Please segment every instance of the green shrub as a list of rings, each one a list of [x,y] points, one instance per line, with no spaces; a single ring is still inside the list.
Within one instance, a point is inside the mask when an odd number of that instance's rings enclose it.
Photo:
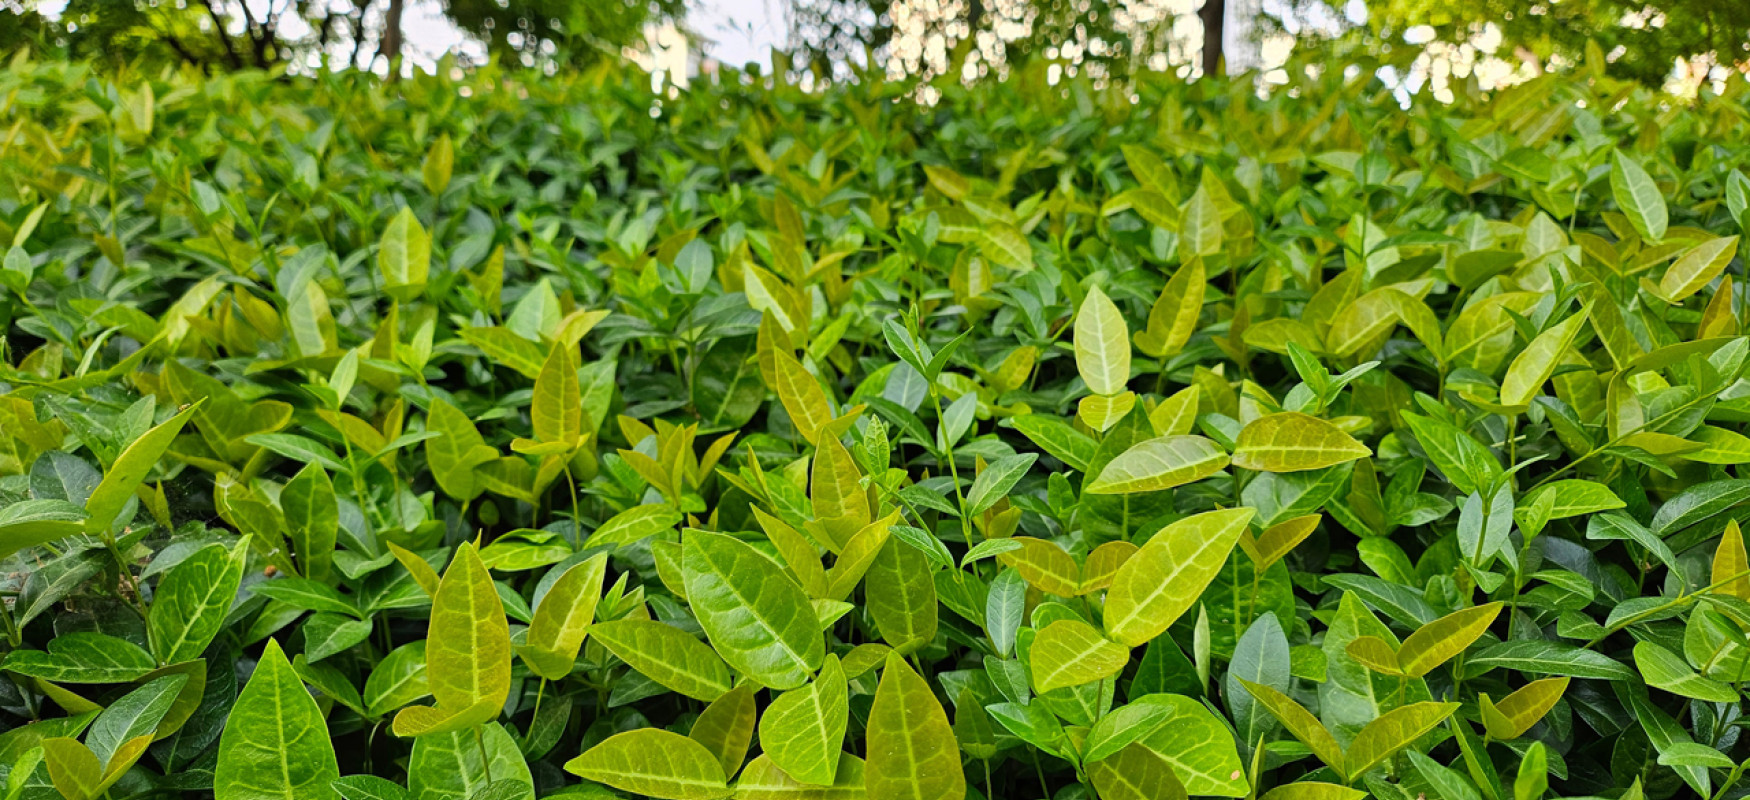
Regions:
[[[812,92],[728,76],[678,92],[612,69],[552,78],[487,71],[383,84],[360,76],[100,79],[75,65],[16,61],[0,77],[0,316],[0,589],[5,590],[0,797],[459,798],[605,797],[924,800],[982,797],[1530,800],[1554,796],[1737,796],[1742,685],[1750,670],[1750,567],[1739,525],[1750,513],[1750,400],[1738,236],[1750,222],[1746,82],[1687,105],[1584,70],[1489,96],[1401,108],[1386,89],[1327,67],[1262,95],[1250,81],[1049,82],[1043,66],[974,88],[870,82]]]

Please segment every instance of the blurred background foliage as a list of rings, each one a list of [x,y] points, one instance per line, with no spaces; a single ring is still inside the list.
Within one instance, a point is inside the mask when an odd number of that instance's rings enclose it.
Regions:
[[[787,51],[775,68],[789,69],[806,82],[852,80],[863,70],[930,78],[957,70],[962,80],[1002,79],[1018,64],[1045,58],[1067,74],[1121,81],[1140,70],[1175,72],[1189,79],[1208,72],[1255,72],[1261,84],[1287,84],[1283,70],[1292,51],[1327,50],[1324,59],[1298,59],[1300,63],[1372,64],[1403,101],[1422,91],[1450,103],[1454,80],[1491,88],[1570,68],[1590,57],[1610,63],[1612,74],[1689,95],[1750,69],[1750,2],[1735,0],[1265,0],[0,0],[0,50],[145,69],[179,63],[210,72],[254,68],[300,72],[352,68],[402,75],[452,54],[462,67],[491,61],[547,70],[585,68],[604,59],[632,61],[679,84],[715,68],[725,21],[758,19],[768,42]]]

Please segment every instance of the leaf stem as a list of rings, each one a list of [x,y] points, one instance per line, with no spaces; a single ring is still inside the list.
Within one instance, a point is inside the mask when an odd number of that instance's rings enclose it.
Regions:
[[[1610,635],[1648,618],[1692,602],[1698,596],[1710,593],[1715,589],[1746,577],[1750,577],[1750,569],[1746,569],[1720,580],[1714,582],[1694,592],[1682,593],[1662,604],[1636,613],[1611,625],[1604,632],[1587,643],[1581,649],[1589,649],[1597,645]]]
[[[489,787],[493,784],[490,759],[489,755],[484,743],[483,731],[484,725],[476,725],[474,729],[477,744],[482,760],[482,766],[486,781],[486,786]]]

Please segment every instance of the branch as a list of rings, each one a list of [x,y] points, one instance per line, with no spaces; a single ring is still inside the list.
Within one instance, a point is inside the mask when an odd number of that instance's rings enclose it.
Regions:
[[[233,45],[224,20],[217,11],[211,0],[198,0],[204,6],[215,25],[217,34],[222,42],[227,58],[233,69],[242,69],[242,63]]]

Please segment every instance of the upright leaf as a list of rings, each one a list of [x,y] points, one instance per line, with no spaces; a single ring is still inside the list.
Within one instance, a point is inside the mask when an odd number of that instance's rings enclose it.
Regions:
[[[275,640],[270,639],[260,660],[227,719],[220,741],[213,781],[215,800],[327,800],[338,797],[331,783],[340,776],[335,751],[320,709],[298,678]]]
[[[898,652],[890,652],[887,657],[868,720],[865,783],[869,796],[886,800],[961,800],[967,792],[960,761],[958,744],[945,712],[926,681],[909,667]]]

